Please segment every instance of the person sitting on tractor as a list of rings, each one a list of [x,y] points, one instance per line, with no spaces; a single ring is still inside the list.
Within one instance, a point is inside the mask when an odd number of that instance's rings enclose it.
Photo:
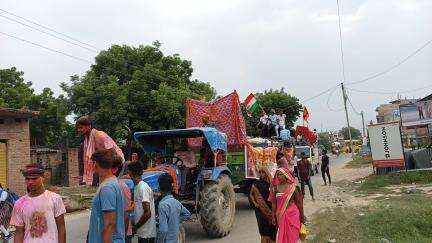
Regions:
[[[193,151],[189,150],[188,146],[188,142],[187,139],[183,139],[181,142],[180,148],[174,153],[174,156],[180,158],[183,163],[182,165],[186,167],[187,168],[194,168],[196,165],[195,159],[195,155]]]
[[[164,163],[163,157],[161,153],[160,152],[156,152],[155,154],[154,152],[154,163],[152,163],[152,167],[145,170],[146,171],[165,171],[173,178],[174,182],[173,189],[176,195],[178,195],[179,191],[179,187],[178,187],[176,170],[172,167],[171,166],[170,167],[171,163]]]
[[[181,171],[181,179],[182,177],[181,186],[181,191],[187,191],[189,190],[185,190],[188,185],[194,185],[190,181],[194,172],[196,165],[195,157],[195,153],[191,150],[190,151],[188,147],[188,143],[187,139],[183,139],[181,142],[180,148],[174,153],[173,163],[176,159],[180,159],[182,163],[179,165],[183,166],[182,170]]]
[[[209,167],[213,167],[214,165],[214,155],[208,142],[206,139],[203,139],[202,143],[202,147],[200,151],[200,158],[198,164],[201,166]]]

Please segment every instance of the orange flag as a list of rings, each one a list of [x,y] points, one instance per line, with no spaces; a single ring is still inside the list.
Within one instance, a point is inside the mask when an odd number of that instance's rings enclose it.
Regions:
[[[304,105],[303,116],[303,120],[307,122],[308,122],[308,121],[310,117],[310,115],[306,107]]]

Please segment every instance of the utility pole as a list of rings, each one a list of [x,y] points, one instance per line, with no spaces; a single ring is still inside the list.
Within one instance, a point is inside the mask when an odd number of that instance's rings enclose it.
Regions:
[[[344,107],[346,118],[348,129],[349,138],[350,142],[350,148],[352,157],[354,157],[354,151],[353,147],[351,131],[350,126],[348,113],[347,106],[347,97],[345,88],[343,82],[341,83],[342,93],[343,97]]]
[[[362,123],[363,137],[366,137],[365,127],[364,118],[364,113],[365,112],[361,111]]]

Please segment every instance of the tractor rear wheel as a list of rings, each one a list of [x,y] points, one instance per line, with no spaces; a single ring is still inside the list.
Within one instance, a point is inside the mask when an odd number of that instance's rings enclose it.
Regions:
[[[233,186],[228,175],[223,174],[219,176],[216,182],[207,182],[204,186],[200,193],[200,201],[199,199],[200,208],[199,212],[201,224],[206,232],[210,237],[218,238],[226,236],[231,230],[234,222],[235,212],[235,195]]]

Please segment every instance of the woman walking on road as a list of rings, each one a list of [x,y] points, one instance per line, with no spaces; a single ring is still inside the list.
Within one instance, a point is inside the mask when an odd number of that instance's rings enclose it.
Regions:
[[[275,241],[276,237],[276,226],[272,224],[272,204],[268,201],[270,190],[270,185],[272,178],[271,174],[266,167],[259,169],[259,175],[260,179],[254,182],[251,188],[250,195],[250,199],[254,207],[258,225],[260,236],[261,234],[261,243],[271,243]]]
[[[272,203],[273,224],[277,224],[278,228],[276,240],[277,243],[298,243],[299,238],[301,223],[305,223],[305,219],[303,211],[303,196],[294,177],[288,169],[282,168],[277,169],[277,170],[271,186],[270,195],[269,199]]]

